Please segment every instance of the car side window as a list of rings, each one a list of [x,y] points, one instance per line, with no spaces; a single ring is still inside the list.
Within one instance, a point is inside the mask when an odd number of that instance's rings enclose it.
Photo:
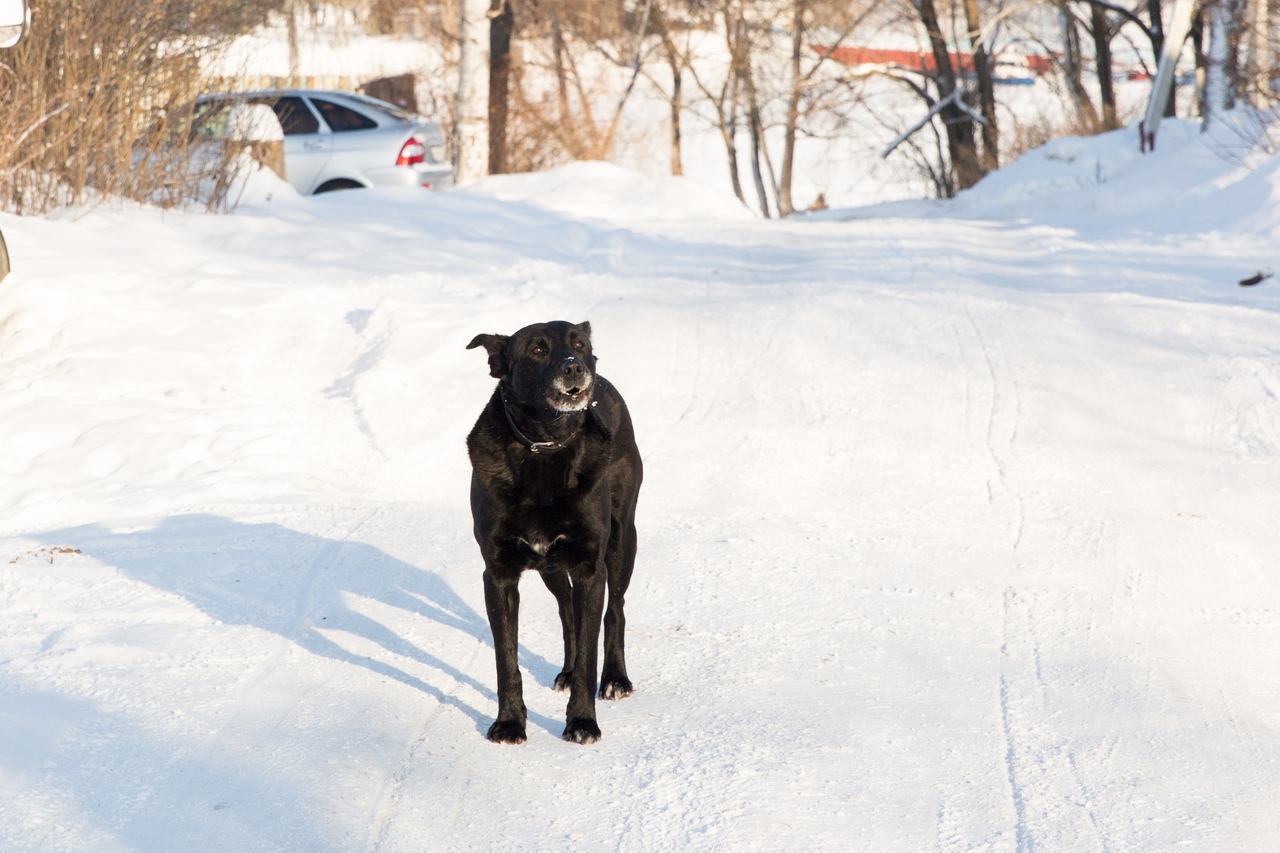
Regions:
[[[300,97],[282,97],[265,101],[274,111],[285,135],[312,134],[317,133],[320,125],[314,115]]]
[[[329,101],[313,97],[311,100],[333,132],[342,132],[376,128],[378,124],[371,119],[351,109]]]

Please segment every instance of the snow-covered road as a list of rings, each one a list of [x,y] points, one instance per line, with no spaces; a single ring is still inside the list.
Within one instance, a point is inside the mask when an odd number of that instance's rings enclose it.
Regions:
[[[0,849],[18,851],[412,851],[431,850],[1268,851],[1280,843],[1280,299],[1273,281],[1242,289],[1237,280],[1276,261],[1275,167],[1205,189],[1193,141],[1167,153],[1169,183],[1132,185],[1128,202],[1158,212],[1143,230],[1104,209],[1125,190],[1121,157],[1112,183],[1045,202],[1061,158],[1029,162],[986,198],[781,223],[758,222],[692,181],[656,181],[591,163],[440,196],[374,191],[309,199],[255,195],[234,217],[100,211],[73,222],[0,217],[18,271],[0,286],[0,808]],[[496,709],[493,659],[468,508],[464,437],[492,388],[483,357],[463,349],[472,336],[554,318],[592,321],[601,369],[629,399],[645,461],[640,554],[627,609],[633,698],[599,705],[603,741],[588,748],[561,742],[565,696],[552,691],[561,642],[551,597],[527,582],[520,630],[531,736],[523,747],[496,747],[482,737]],[[1079,160],[1094,169],[1121,144],[1102,137]]]

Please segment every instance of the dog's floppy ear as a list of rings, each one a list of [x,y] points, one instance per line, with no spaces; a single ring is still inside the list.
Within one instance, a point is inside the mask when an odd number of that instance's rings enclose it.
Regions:
[[[503,335],[479,334],[465,348],[470,349],[482,346],[487,350],[491,377],[501,378],[507,374],[510,368],[506,354],[506,350],[510,337]]]
[[[621,425],[622,418],[620,402],[617,393],[607,381],[597,376],[591,402],[588,408],[589,416],[606,439],[611,439]]]
[[[573,328],[588,338],[591,336],[591,327],[589,321],[585,321],[574,326]]]

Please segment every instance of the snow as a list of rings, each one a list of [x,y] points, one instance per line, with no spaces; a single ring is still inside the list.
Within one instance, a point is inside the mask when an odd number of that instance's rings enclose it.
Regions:
[[[1031,851],[1273,850],[1280,842],[1280,577],[1280,293],[1273,279],[1247,289],[1236,282],[1276,263],[1276,158],[1247,173],[1217,157],[1192,124],[1166,122],[1156,154],[1136,156],[1136,130],[1049,144],[955,200],[837,211],[780,222],[754,219],[712,185],[587,163],[445,193],[384,189],[302,198],[260,172],[234,216],[108,208],[53,221],[0,215],[15,269],[0,292],[0,849],[18,851],[776,850]],[[638,567],[627,605],[632,698],[598,704],[603,741],[588,748],[560,741],[565,697],[552,691],[561,642],[550,595],[527,578],[521,628],[530,741],[500,748],[482,737],[496,709],[493,658],[470,522],[464,437],[493,387],[483,357],[463,349],[472,336],[554,318],[591,321],[602,372],[627,396],[645,459]]]

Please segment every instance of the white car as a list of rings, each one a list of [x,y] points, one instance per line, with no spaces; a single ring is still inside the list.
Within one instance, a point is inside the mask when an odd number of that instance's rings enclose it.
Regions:
[[[454,169],[447,158],[443,136],[438,124],[394,105],[359,94],[325,90],[286,90],[205,95],[196,101],[192,129],[196,139],[225,140],[230,112],[237,103],[258,103],[270,106],[279,120],[284,134],[285,171],[288,182],[303,195],[342,189],[382,186],[406,186],[445,189],[453,187]]]

